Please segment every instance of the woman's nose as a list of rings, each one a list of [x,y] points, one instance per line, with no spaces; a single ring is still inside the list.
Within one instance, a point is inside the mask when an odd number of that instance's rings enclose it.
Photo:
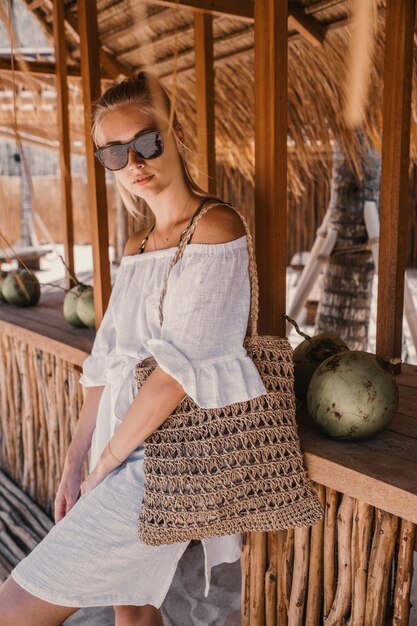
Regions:
[[[144,159],[137,154],[132,148],[128,149],[128,168],[132,168],[145,165],[144,164]]]

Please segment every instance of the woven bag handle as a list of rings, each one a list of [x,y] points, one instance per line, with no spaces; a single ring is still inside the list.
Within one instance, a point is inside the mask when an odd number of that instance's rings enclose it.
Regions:
[[[199,220],[207,211],[216,206],[222,205],[229,206],[238,214],[242,221],[246,232],[249,258],[249,272],[251,292],[250,305],[250,313],[248,326],[250,336],[258,335],[257,328],[259,309],[259,288],[257,270],[252,238],[248,225],[243,215],[234,207],[230,204],[225,202],[215,202],[206,206],[198,212],[192,223],[183,231],[176,251],[172,259],[165,282],[162,289],[159,305],[159,319],[161,327],[163,322],[162,303],[167,290],[167,286],[169,275],[173,267],[181,257],[187,244],[194,232],[196,226]]]

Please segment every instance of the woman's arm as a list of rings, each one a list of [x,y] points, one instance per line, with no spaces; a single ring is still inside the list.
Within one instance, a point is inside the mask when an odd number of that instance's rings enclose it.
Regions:
[[[120,425],[119,425],[110,441],[111,452],[122,462],[151,434],[163,423],[179,404],[186,394],[181,385],[157,365],[142,385],[133,401]],[[109,453],[107,447],[99,459],[113,470],[119,463]]]
[[[111,455],[107,446],[101,455],[95,468],[81,485],[81,494],[85,495],[96,486],[112,471],[122,463],[142,442],[164,422],[180,403],[186,394],[182,386],[176,380],[157,365],[142,385],[127,412],[123,420],[116,430],[110,441],[111,452],[115,455]]]
[[[80,489],[82,469],[83,462],[91,444],[92,435],[95,427],[99,403],[104,386],[92,386],[87,388],[86,397],[79,415],[76,431],[73,437],[67,452],[61,478],[54,501],[54,515],[55,523],[58,523],[69,511],[73,506],[77,500]]]
[[[84,460],[90,448],[92,437],[96,423],[98,408],[101,396],[105,386],[86,387],[86,393],[84,402],[80,412],[75,433],[69,446],[66,457],[64,468],[81,467]]]

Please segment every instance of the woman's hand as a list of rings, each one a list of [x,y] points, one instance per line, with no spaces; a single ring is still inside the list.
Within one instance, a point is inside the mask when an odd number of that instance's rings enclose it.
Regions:
[[[54,515],[55,523],[58,523],[70,510],[77,501],[80,488],[82,469],[82,464],[65,467],[63,472],[59,486],[55,497],[54,506]]]
[[[81,484],[81,495],[85,495],[92,490],[104,480],[114,469],[120,465],[109,452],[107,445],[93,470]]]
[[[99,461],[93,470],[81,484],[81,496],[85,495],[92,490],[106,478],[106,477],[114,468],[107,468]]]

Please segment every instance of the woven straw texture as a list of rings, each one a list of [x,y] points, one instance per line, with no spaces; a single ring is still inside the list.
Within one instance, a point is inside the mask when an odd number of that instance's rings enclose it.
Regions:
[[[248,531],[269,531],[313,525],[323,517],[324,511],[307,475],[297,431],[295,409],[293,351],[287,338],[257,334],[259,288],[251,235],[245,218],[233,207],[244,223],[248,242],[251,303],[248,331],[243,345],[256,366],[268,393],[248,401],[238,402],[219,408],[201,408],[187,395],[160,427],[144,441],[144,496],[139,516],[138,535],[142,542],[152,545],[227,535]],[[162,303],[171,269],[179,259],[199,220],[207,210],[220,204],[216,202],[204,207],[183,234],[170,266],[160,299],[159,314],[161,325],[163,320]],[[155,358],[149,357],[135,367],[135,379],[139,389],[156,366]]]

